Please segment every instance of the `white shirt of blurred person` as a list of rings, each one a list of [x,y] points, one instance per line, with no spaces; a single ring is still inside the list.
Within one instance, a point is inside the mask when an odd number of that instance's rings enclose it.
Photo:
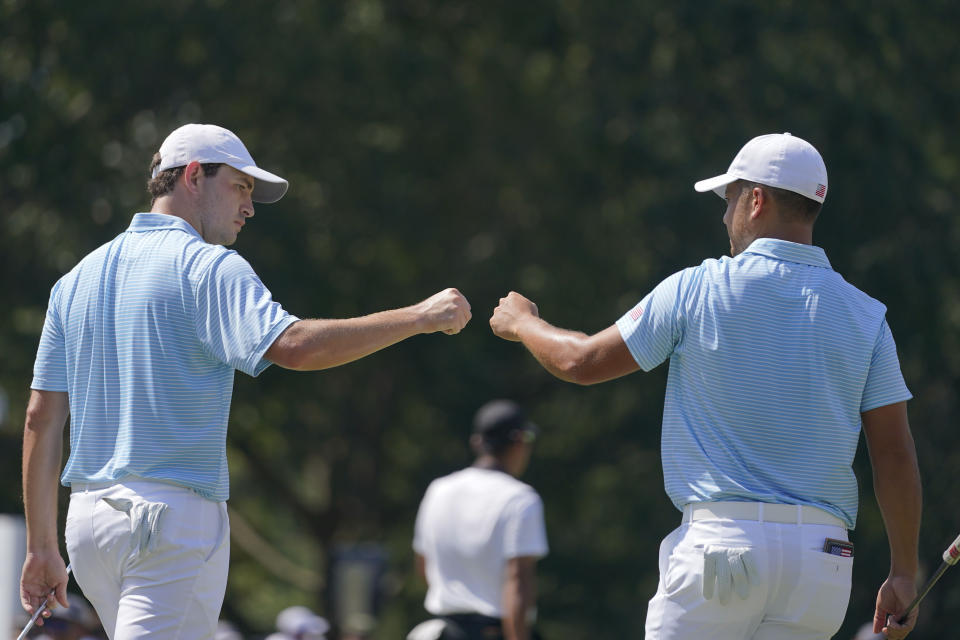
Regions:
[[[326,634],[329,630],[330,626],[326,619],[316,614],[307,607],[297,605],[286,608],[279,613],[276,620],[277,631],[267,636],[265,640],[325,640]]]
[[[287,181],[258,167],[239,138],[222,126],[189,124],[172,131],[154,157],[148,189],[152,197],[151,212],[135,214],[129,229],[85,257],[53,287],[36,360],[24,433],[23,478],[28,549],[21,579],[21,602],[31,614],[54,588],[56,599],[65,605],[67,576],[59,548],[57,479],[72,490],[64,537],[77,582],[97,611],[109,637],[212,638],[225,592],[229,561],[229,526],[225,504],[229,496],[226,436],[235,369],[256,377],[272,364],[299,371],[321,370],[353,361],[420,333],[458,333],[470,319],[469,303],[452,287],[411,306],[349,319],[299,319],[279,305],[246,260],[228,248],[254,216],[254,202],[277,202],[287,190]],[[63,429],[71,417],[69,459],[61,472]]]
[[[463,629],[468,638],[527,640],[530,636],[536,601],[535,569],[537,560],[548,554],[542,502],[535,489],[518,479],[526,470],[538,430],[516,403],[506,400],[494,400],[481,407],[476,414],[470,442],[477,456],[473,466],[434,480],[426,491],[417,515],[413,545],[418,572],[428,582],[425,610]],[[489,628],[502,626],[502,637]]]

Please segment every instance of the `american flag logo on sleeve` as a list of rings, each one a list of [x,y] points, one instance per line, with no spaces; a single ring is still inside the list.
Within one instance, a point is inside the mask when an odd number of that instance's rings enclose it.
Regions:
[[[820,184],[819,183],[815,193],[817,197],[824,197],[825,195],[826,189],[826,185]]]
[[[642,306],[638,304],[631,310],[629,314],[630,318],[634,321],[638,321],[642,314],[644,310]]]

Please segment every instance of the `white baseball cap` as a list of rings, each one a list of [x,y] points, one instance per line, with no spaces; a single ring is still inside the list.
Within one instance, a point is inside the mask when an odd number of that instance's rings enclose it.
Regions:
[[[186,124],[172,131],[162,144],[159,151],[161,158],[159,165],[153,169],[152,177],[156,177],[160,171],[183,166],[195,161],[202,163],[221,163],[226,164],[254,178],[255,182],[252,199],[256,202],[265,203],[273,203],[282,198],[288,187],[288,181],[258,167],[242,142],[234,133],[220,126],[209,124]]]
[[[694,186],[697,192],[713,191],[723,198],[727,184],[741,179],[794,192],[821,203],[825,200],[828,182],[825,164],[819,152],[808,142],[789,133],[762,135],[754,138],[744,145],[733,160],[726,173],[715,177],[699,181]]]

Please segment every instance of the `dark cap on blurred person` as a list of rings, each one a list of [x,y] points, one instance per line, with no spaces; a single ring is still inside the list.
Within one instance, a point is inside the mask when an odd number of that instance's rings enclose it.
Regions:
[[[475,414],[473,426],[473,433],[480,436],[484,443],[496,449],[502,448],[511,442],[522,440],[531,443],[539,433],[538,427],[528,419],[524,410],[516,403],[510,400],[498,399],[486,403]]]

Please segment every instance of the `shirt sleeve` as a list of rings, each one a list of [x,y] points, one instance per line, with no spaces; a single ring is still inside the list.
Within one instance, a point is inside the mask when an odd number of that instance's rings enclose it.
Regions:
[[[212,355],[222,362],[251,376],[257,376],[271,364],[263,355],[276,338],[290,325],[299,319],[285,311],[280,304],[274,301],[270,292],[261,281],[247,261],[234,251],[228,251],[212,264],[204,278],[198,283],[197,302],[198,307],[197,326],[198,337]]]
[[[504,541],[504,558],[508,558],[531,556],[540,558],[547,555],[548,549],[545,527],[542,501],[536,491],[530,490],[514,501],[507,513]]]
[[[650,371],[670,357],[682,337],[679,309],[685,286],[690,279],[688,269],[673,274],[659,284],[632,309],[622,316],[616,323],[622,337],[639,366],[645,371]]]
[[[884,318],[874,349],[861,401],[860,411],[864,412],[876,408],[911,399],[912,395],[906,385],[902,374],[892,333]]]
[[[63,392],[68,391],[65,337],[57,303],[60,281],[51,290],[43,328],[35,361],[31,389]]]

